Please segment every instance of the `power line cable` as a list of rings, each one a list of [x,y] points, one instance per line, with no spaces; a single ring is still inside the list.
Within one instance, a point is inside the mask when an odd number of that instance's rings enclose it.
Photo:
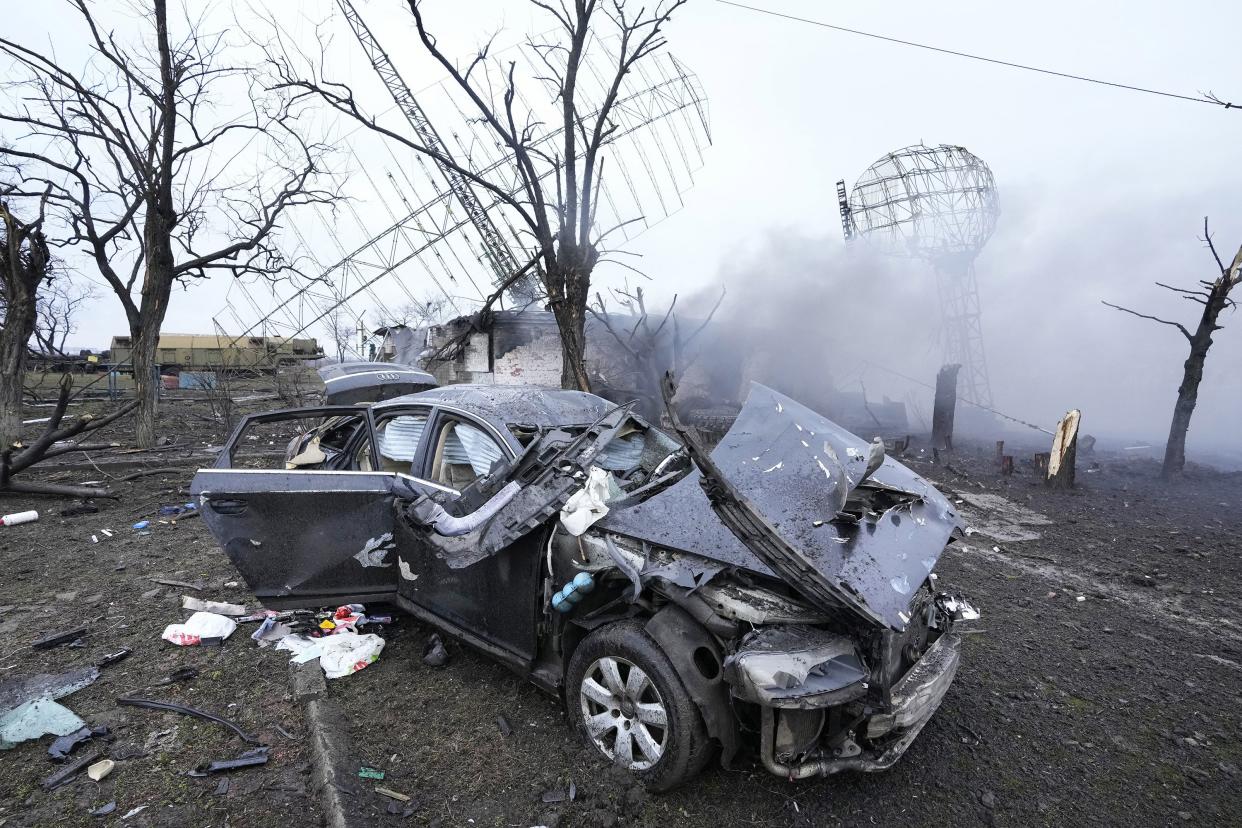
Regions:
[[[1242,109],[1242,105],[1221,100],[1210,92],[1196,96],[1192,96],[1067,73],[968,53],[859,30],[799,16],[727,0],[715,0],[719,3],[762,14],[887,42],[1027,71],[1127,90],[1194,102],[1211,104],[1229,109]]]

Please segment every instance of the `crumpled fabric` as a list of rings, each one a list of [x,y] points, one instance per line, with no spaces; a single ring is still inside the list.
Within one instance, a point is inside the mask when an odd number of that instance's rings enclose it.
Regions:
[[[580,536],[592,525],[608,514],[607,502],[611,497],[611,473],[596,466],[591,466],[586,483],[582,489],[572,495],[561,510],[560,517],[561,524],[570,535]]]
[[[316,639],[301,635],[289,635],[276,644],[276,649],[293,652],[291,661],[299,664],[318,658],[326,677],[330,679],[339,678],[357,672],[378,659],[385,643],[380,636],[373,634],[361,635],[347,632]]]
[[[200,611],[192,614],[185,623],[167,625],[160,638],[181,646],[200,645],[202,638],[217,638],[226,639],[235,631],[237,624],[233,619],[214,613]]]
[[[329,679],[343,677],[364,668],[369,664],[377,660],[386,642],[379,636],[374,634],[341,633],[321,640],[320,664]]]

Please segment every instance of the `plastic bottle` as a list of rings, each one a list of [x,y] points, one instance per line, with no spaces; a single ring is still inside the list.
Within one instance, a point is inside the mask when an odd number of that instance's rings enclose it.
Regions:
[[[39,517],[39,513],[33,510],[10,514],[0,517],[0,525],[6,526],[10,526],[37,521]]]

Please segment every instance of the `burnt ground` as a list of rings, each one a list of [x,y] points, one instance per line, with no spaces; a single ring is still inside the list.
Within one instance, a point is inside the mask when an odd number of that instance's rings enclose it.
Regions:
[[[330,683],[330,694],[346,710],[355,754],[340,762],[384,770],[384,782],[364,782],[345,802],[362,824],[529,825],[790,825],[979,824],[1236,824],[1236,788],[1242,760],[1242,631],[1238,590],[1241,475],[1196,468],[1175,484],[1159,481],[1156,464],[1113,455],[1079,458],[1079,488],[1070,492],[1048,491],[1022,464],[1016,477],[1000,478],[988,453],[966,448],[944,466],[907,459],[959,501],[973,523],[1003,536],[1039,535],[1007,542],[976,532],[940,562],[941,583],[969,592],[985,613],[966,635],[964,663],[941,708],[895,769],[791,784],[765,773],[752,756],[741,756],[733,770],[714,769],[677,792],[654,797],[591,756],[568,729],[559,704],[508,672],[450,641],[451,662],[438,670],[419,661],[427,630],[406,619],[390,631],[382,659],[358,674]],[[152,593],[152,575],[204,583],[200,597],[246,602],[245,587],[223,587],[237,576],[196,518],[138,537],[128,526],[163,503],[176,503],[200,454],[169,450],[159,464],[187,463],[187,472],[117,486],[126,496],[99,514],[0,529],[0,562],[5,574],[1,676],[65,669],[125,645],[135,653],[63,703],[93,724],[108,723],[121,744],[143,745],[155,733],[178,727],[175,735],[144,758],[127,759],[100,785],[83,778],[50,794],[37,785],[53,768],[45,753],[49,737],[0,755],[0,825],[94,824],[86,809],[115,799],[119,815],[141,804],[150,806],[123,825],[310,825],[321,819],[307,788],[307,753],[299,708],[288,699],[285,654],[253,647],[245,624],[221,649],[177,648],[158,640],[164,625],[181,619],[179,588]],[[185,665],[201,668],[197,680],[144,692],[150,697],[182,701],[229,717],[273,745],[269,765],[234,773],[228,794],[216,796],[217,779],[189,779],[183,772],[205,758],[230,758],[247,746],[216,725],[171,714],[115,706],[115,698]],[[167,406],[168,430],[186,447],[217,440],[207,419]],[[34,653],[26,644],[78,621],[91,627],[85,648]],[[379,785],[409,795],[416,807],[409,817],[388,813],[388,800],[366,789]],[[65,501],[5,498],[0,508],[55,510]],[[572,785],[575,800],[546,803]],[[61,471],[79,482],[100,475]],[[97,528],[116,531],[106,543]],[[498,715],[512,728],[502,736]]]

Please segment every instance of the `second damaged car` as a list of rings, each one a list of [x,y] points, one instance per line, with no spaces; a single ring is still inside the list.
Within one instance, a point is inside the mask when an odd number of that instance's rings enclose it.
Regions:
[[[333,406],[251,416],[238,427],[213,468],[201,470],[192,484],[207,526],[263,604],[275,609],[363,602],[389,603],[469,644],[559,697],[587,743],[603,757],[638,774],[652,790],[667,790],[696,775],[715,755],[727,766],[743,746],[756,751],[767,770],[788,778],[887,769],[906,750],[939,705],[957,670],[961,646],[954,622],[978,616],[967,601],[940,588],[932,570],[963,524],[950,503],[927,482],[884,452],[778,392],[755,384],[736,422],[710,454],[673,418],[675,439],[630,411],[589,394],[540,388],[456,385],[360,406]],[[252,451],[287,438],[296,431],[285,453]]]

